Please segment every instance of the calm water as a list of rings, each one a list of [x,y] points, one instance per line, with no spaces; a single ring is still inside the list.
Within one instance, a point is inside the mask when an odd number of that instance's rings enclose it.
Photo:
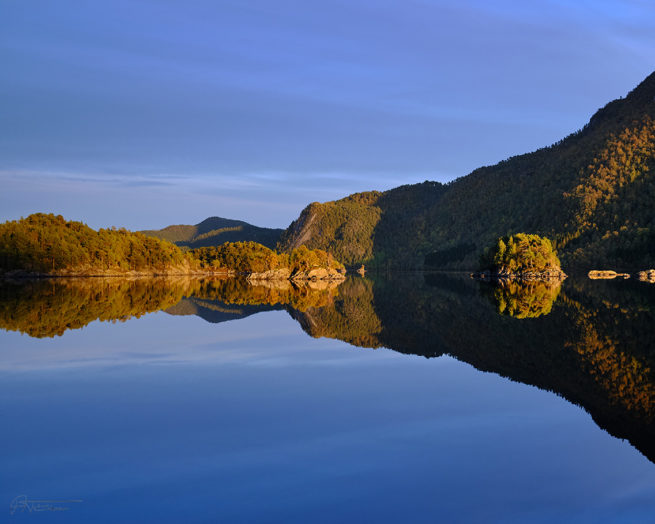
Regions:
[[[465,278],[421,274],[369,279],[351,278],[340,286],[324,288],[249,287],[234,281],[143,280],[67,281],[0,285],[0,414],[4,423],[0,435],[0,522],[649,522],[655,513],[655,285],[631,281],[604,282],[568,279],[561,290],[543,286],[494,288]]]

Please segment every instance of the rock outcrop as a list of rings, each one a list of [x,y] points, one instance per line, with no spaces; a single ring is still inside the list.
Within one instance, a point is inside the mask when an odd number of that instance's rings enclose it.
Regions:
[[[246,277],[248,281],[269,280],[289,280],[291,273],[288,268],[280,268],[278,269],[270,270],[262,272],[255,272],[251,273]]]
[[[530,281],[561,281],[568,277],[563,271],[554,269],[552,270],[537,272],[493,272],[489,270],[476,272],[471,274],[471,277],[475,279],[487,280],[507,280]]]
[[[247,275],[246,279],[251,282],[264,281],[277,281],[281,280],[302,281],[341,281],[345,279],[345,270],[341,270],[332,268],[314,268],[303,271],[297,271],[292,274],[289,268],[277,268],[279,269],[251,273]]]
[[[642,271],[638,273],[638,280],[651,283],[655,283],[655,269],[652,269],[648,270]]]
[[[631,276],[627,273],[618,273],[612,270],[593,270],[588,272],[588,278],[593,279],[611,279],[620,278],[627,279]]]
[[[313,281],[318,280],[329,280],[338,281],[345,280],[344,274],[345,270],[339,270],[332,268],[315,268],[305,271],[299,271],[291,275],[291,280],[296,281],[305,280],[309,280]]]

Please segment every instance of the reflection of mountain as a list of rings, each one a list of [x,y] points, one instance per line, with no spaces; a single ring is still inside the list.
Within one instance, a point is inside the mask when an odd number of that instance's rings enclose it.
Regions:
[[[200,278],[151,278],[145,279],[99,278],[53,279],[22,282],[0,282],[0,328],[24,333],[37,338],[58,336],[70,329],[78,329],[96,320],[107,321],[122,321],[148,313],[163,310],[173,315],[197,315],[210,322],[220,322],[242,318],[258,312],[289,307],[299,311],[322,307],[332,301],[337,292],[338,283],[325,281],[294,284],[288,281],[260,282],[252,284],[240,279]]]
[[[323,337],[336,338],[357,346],[372,347],[379,347],[378,336],[382,327],[379,319],[375,312],[372,284],[370,280],[358,278],[348,278],[339,288],[339,295],[325,307],[310,307],[302,311],[288,307],[289,314],[300,323],[303,329],[313,337]]]
[[[210,323],[218,323],[245,318],[258,312],[284,309],[278,305],[247,305],[247,304],[236,306],[225,303],[218,300],[209,300],[191,297],[192,298],[184,298],[175,305],[165,310],[168,314],[182,316],[195,315]]]
[[[94,320],[123,320],[152,311],[165,310],[172,315],[197,315],[210,322],[221,322],[275,309],[286,309],[310,336],[336,338],[361,347],[387,347],[399,352],[434,358],[447,353],[478,368],[553,392],[585,408],[599,425],[617,437],[629,439],[643,453],[655,462],[655,311],[655,286],[629,281],[565,281],[561,290],[541,286],[493,288],[465,277],[407,273],[394,278],[348,278],[342,285],[295,286],[288,282],[253,285],[234,279],[165,279],[131,280],[111,279],[51,280],[21,284],[0,284],[0,327],[38,337],[60,335],[66,330],[79,328]]]
[[[381,328],[371,346],[383,345],[400,352],[432,357],[448,354],[481,370],[491,372],[556,393],[585,408],[599,425],[615,436],[628,439],[654,462],[655,455],[655,333],[652,328],[654,322],[655,292],[647,286],[625,287],[593,286],[588,282],[577,283],[567,281],[554,307],[547,300],[554,292],[535,289],[536,297],[526,296],[527,290],[513,289],[512,293],[528,306],[527,313],[537,311],[530,305],[545,304],[550,313],[534,315],[520,313],[517,318],[497,312],[498,302],[490,301],[488,284],[478,283],[469,279],[432,275],[424,279],[422,275],[406,276],[396,280],[376,280],[372,288],[373,309]],[[342,324],[313,326],[308,330],[305,315],[295,314],[308,333],[341,338]],[[319,319],[338,318],[335,301],[335,311],[310,316],[315,325]],[[339,298],[345,302],[362,298],[344,294]],[[351,306],[344,304],[339,307],[346,310]]]

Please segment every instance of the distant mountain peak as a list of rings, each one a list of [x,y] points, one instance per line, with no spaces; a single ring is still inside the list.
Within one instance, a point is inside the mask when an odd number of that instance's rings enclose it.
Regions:
[[[146,230],[141,232],[147,235],[168,240],[180,246],[193,248],[219,245],[226,242],[247,241],[254,241],[271,248],[275,247],[283,230],[255,226],[244,221],[213,216],[193,225],[171,225],[159,230]]]

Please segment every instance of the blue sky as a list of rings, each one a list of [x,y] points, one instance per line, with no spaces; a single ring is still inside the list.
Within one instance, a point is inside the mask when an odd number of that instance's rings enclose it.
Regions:
[[[552,143],[584,125],[593,112],[612,99],[623,96],[655,69],[655,6],[650,1],[432,1],[428,0],[266,1],[131,1],[0,0],[0,185],[0,220],[14,219],[36,211],[55,212],[97,227],[115,225],[137,229],[196,222],[213,215],[242,219],[261,225],[286,227],[307,203],[339,198],[353,192],[430,180],[449,181],[478,167]]]

